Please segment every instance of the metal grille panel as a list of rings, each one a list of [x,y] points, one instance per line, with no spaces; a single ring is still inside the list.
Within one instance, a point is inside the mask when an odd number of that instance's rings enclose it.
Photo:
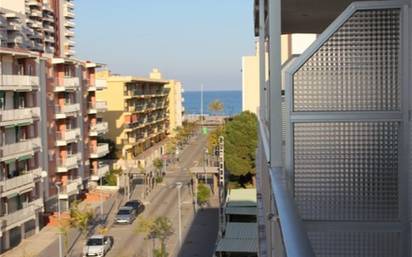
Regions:
[[[307,220],[341,220],[359,221],[363,220],[374,221],[396,220],[398,216],[398,152],[399,122],[324,122],[320,123],[294,123],[294,173],[295,197],[302,217]]]
[[[328,40],[294,75],[293,102],[294,111],[400,111],[399,53],[400,49],[400,9],[381,9],[379,10],[363,10],[355,12]]]
[[[318,257],[363,257],[367,256],[380,257],[391,257],[400,256],[400,247],[399,242],[400,238],[400,234],[396,232],[310,232],[309,236],[316,255]]]

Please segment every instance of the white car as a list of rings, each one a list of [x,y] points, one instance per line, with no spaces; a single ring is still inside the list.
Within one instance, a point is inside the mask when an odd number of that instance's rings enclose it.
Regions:
[[[111,249],[113,242],[112,238],[108,236],[98,235],[94,235],[88,239],[85,246],[84,245],[83,253],[83,257],[87,257],[91,256],[102,257]]]

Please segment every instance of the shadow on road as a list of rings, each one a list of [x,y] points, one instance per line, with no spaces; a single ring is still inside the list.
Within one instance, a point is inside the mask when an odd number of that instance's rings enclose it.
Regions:
[[[203,209],[199,209],[195,216],[191,225],[183,242],[182,246],[177,255],[179,257],[210,257],[213,255],[218,231],[218,208],[205,208]]]

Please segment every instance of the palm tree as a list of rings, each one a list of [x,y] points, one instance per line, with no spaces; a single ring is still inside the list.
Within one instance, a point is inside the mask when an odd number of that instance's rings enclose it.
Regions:
[[[224,110],[224,105],[220,100],[216,99],[214,100],[213,101],[209,103],[208,108],[210,112],[216,114]]]

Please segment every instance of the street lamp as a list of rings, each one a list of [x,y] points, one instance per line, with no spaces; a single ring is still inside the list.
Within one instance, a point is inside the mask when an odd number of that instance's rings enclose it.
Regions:
[[[178,194],[178,237],[179,247],[181,247],[182,243],[181,226],[181,201],[180,190],[182,186],[182,183],[177,181],[176,186]]]
[[[58,219],[61,226],[61,216],[60,201],[59,197],[61,190],[61,186],[60,188],[61,182],[56,182],[55,185],[57,189],[57,201],[58,215]],[[63,233],[59,232],[59,257],[63,257],[63,251],[62,238],[62,234]]]

